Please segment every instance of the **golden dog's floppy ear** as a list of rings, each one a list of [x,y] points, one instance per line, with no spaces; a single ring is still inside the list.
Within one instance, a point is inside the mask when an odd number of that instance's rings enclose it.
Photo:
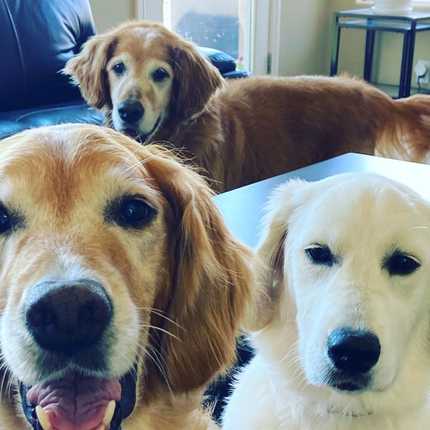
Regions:
[[[169,203],[171,215],[168,221],[172,229],[169,234],[173,239],[171,253],[172,288],[166,311],[170,320],[165,320],[164,330],[168,330],[172,335],[162,335],[158,349],[165,367],[165,378],[174,392],[185,392],[204,386],[218,373],[234,362],[235,356],[235,340],[250,300],[251,288],[250,254],[247,248],[235,241],[227,229],[212,199],[213,195],[206,183],[197,173],[168,157],[154,154],[146,159],[144,165]]]
[[[108,33],[106,34],[94,36],[85,43],[81,52],[69,60],[66,64],[63,70],[64,74],[71,76],[75,84],[79,85],[82,95],[88,104],[96,108],[101,109],[112,105],[106,67],[112,51],[114,40],[112,34]]]
[[[202,56],[191,43],[184,41],[177,47],[171,48],[171,56],[174,72],[174,79],[170,115],[177,120],[185,119],[201,111],[205,106],[211,96],[218,88],[222,86],[224,81],[218,69]]]
[[[245,322],[245,328],[251,331],[261,330],[271,321],[278,309],[279,300],[286,283],[284,276],[284,254],[288,231],[288,224],[290,216],[303,199],[305,190],[310,186],[307,182],[299,180],[292,180],[279,187],[271,196],[265,221],[265,228],[260,242],[257,247],[254,266],[256,274],[256,290],[253,305],[250,309]]]

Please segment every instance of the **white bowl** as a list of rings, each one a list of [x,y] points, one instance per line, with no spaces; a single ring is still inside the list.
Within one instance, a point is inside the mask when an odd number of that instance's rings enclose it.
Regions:
[[[411,0],[375,0],[375,4],[372,8],[375,12],[380,13],[385,13],[389,14],[396,13],[403,13],[412,11],[413,8]]]

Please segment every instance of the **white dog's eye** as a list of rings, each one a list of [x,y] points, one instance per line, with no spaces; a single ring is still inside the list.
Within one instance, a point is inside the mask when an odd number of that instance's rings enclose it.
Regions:
[[[418,259],[399,250],[395,250],[392,254],[385,258],[383,264],[383,268],[392,276],[405,276],[411,274],[417,270],[421,265]]]
[[[156,82],[161,82],[165,80],[170,76],[168,72],[163,68],[157,68],[152,74],[152,79]]]
[[[313,244],[306,248],[305,247],[305,252],[309,259],[315,264],[320,265],[331,266],[336,263],[336,259],[327,245]]]
[[[112,67],[112,69],[117,76],[121,76],[126,71],[126,67],[124,63],[122,62],[120,62],[116,64]]]

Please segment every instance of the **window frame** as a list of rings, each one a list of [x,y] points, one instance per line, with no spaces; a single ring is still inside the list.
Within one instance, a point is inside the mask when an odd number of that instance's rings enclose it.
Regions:
[[[248,20],[251,26],[245,31],[251,35],[249,39],[249,49],[245,49],[245,57],[244,61],[246,66],[253,74],[260,75],[268,74],[277,75],[279,71],[280,35],[281,24],[282,0],[248,0],[250,3],[250,15]],[[138,18],[160,22],[164,22],[164,0],[136,0],[136,10]]]

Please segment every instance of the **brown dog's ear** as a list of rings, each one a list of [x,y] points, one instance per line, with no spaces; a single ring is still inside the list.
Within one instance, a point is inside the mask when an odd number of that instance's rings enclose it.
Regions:
[[[261,330],[272,320],[278,309],[279,298],[286,287],[286,281],[284,277],[284,254],[287,237],[288,222],[295,209],[300,205],[309,186],[307,182],[299,180],[292,180],[281,186],[274,192],[270,200],[268,211],[265,222],[266,227],[261,241],[257,248],[254,267],[255,267],[256,289],[253,305],[250,309],[245,322],[245,328],[251,331]]]
[[[96,108],[101,109],[105,107],[111,107],[111,103],[110,92],[106,68],[113,46],[114,40],[112,34],[108,33],[106,34],[94,36],[85,43],[81,52],[69,60],[66,64],[63,70],[64,74],[71,76],[75,84],[79,85],[82,95],[88,104]]]
[[[212,200],[213,194],[202,178],[195,172],[149,146],[144,149],[152,152],[152,156],[146,158],[144,165],[169,203],[171,216],[168,222],[172,229],[169,234],[172,239],[171,260],[172,284],[167,312],[169,319],[162,329],[170,331],[171,335],[162,335],[158,347],[158,352],[165,367],[163,377],[168,380],[170,388],[175,392],[185,392],[204,386],[217,374],[233,363],[236,354],[235,341],[248,305],[250,301],[251,289],[250,251],[232,238]]]
[[[171,103],[171,116],[178,120],[186,119],[199,112],[203,109],[211,96],[215,91],[223,85],[224,81],[218,69],[202,56],[192,44],[183,40],[180,46],[171,49],[171,56],[174,72],[173,95]]]

